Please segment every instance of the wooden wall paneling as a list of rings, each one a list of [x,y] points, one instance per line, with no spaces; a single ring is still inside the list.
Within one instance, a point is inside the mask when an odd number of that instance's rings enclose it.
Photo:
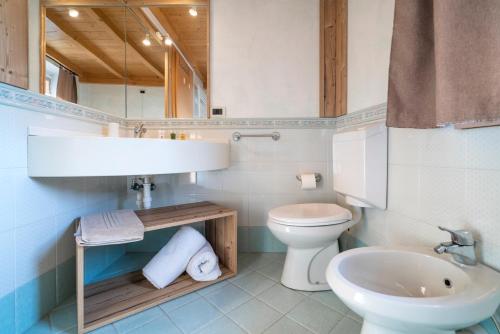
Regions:
[[[28,4],[27,0],[0,0],[0,81],[26,89],[28,89]]]
[[[170,62],[168,49],[166,50],[164,54],[164,107],[164,114],[165,118],[167,118],[171,117],[170,112],[170,105],[169,100],[170,102],[170,97],[169,91],[170,93],[169,72]]]
[[[45,89],[46,67],[46,47],[47,49],[46,40],[46,20],[45,22],[46,14],[46,8],[40,5],[40,16],[39,21],[40,19],[39,44],[40,42],[39,49],[39,64],[40,70],[39,77],[40,75],[39,82],[39,93],[43,95],[45,94]]]
[[[336,33],[335,37],[336,45],[336,69],[335,73],[336,77],[335,81],[336,83],[335,117],[347,114],[347,37],[347,14],[348,9],[347,0],[337,0],[336,17],[335,24],[336,22]]]
[[[347,7],[347,0],[321,0],[320,3],[320,105],[320,117],[338,117],[347,113]]]

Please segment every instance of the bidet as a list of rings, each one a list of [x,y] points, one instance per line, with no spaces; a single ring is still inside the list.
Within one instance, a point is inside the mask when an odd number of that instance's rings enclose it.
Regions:
[[[327,280],[331,288],[346,305],[364,319],[361,334],[452,334],[457,330],[471,326],[491,316],[500,304],[500,274],[481,264],[469,266],[455,262],[449,254],[437,254],[430,249],[395,247],[391,248],[379,247],[366,247],[346,251],[334,257],[327,268]]]

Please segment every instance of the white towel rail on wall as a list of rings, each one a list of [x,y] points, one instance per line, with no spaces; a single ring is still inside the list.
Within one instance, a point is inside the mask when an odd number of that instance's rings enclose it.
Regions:
[[[274,141],[278,141],[280,138],[280,133],[278,132],[274,132],[266,134],[242,134],[239,132],[234,132],[232,135],[233,141],[238,141],[242,139],[240,138],[247,137],[252,137],[256,138],[257,137],[269,137],[273,139]]]

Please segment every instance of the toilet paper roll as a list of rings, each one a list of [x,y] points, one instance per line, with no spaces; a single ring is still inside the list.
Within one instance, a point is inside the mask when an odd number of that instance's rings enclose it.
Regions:
[[[108,137],[119,137],[119,123],[108,123]]]
[[[316,189],[316,179],[315,174],[301,174],[301,189],[305,190],[312,189]]]

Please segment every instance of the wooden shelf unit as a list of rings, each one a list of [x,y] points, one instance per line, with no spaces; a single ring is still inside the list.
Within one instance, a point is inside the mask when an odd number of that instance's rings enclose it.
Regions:
[[[216,280],[208,282],[202,282],[194,281],[188,274],[183,274],[172,283],[163,289],[157,289],[146,280],[140,271],[127,274],[84,286],[84,253],[85,247],[77,244],[76,249],[77,275],[77,311],[78,333],[85,333],[131,315],[229,278],[235,276],[237,272],[237,214],[235,210],[222,207],[209,202],[200,202],[152,209],[135,211],[137,215],[144,225],[146,232],[205,221],[205,236],[211,244],[219,259],[222,276]]]

